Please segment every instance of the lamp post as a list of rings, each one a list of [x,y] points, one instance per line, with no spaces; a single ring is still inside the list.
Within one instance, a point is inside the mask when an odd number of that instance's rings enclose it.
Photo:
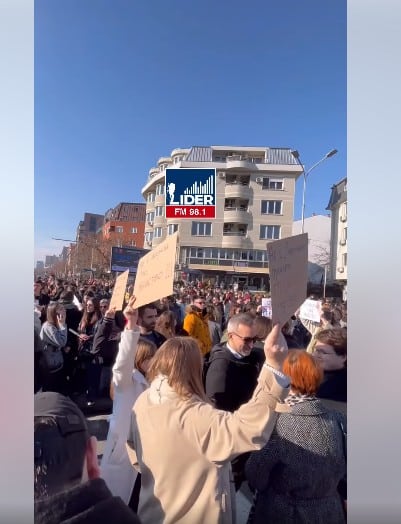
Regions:
[[[299,164],[303,167],[303,181],[302,202],[301,228],[301,233],[304,233],[305,208],[305,202],[306,186],[307,178],[311,171],[319,165],[325,160],[333,156],[337,153],[337,149],[332,149],[323,157],[306,171],[302,163],[301,162],[299,152],[296,150],[292,150],[291,153],[295,159],[297,159]]]

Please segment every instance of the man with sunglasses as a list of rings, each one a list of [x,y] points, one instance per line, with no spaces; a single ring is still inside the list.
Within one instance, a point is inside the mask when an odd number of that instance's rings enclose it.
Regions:
[[[252,316],[245,313],[232,316],[227,325],[227,342],[216,345],[212,350],[208,358],[206,356],[205,389],[207,395],[217,409],[234,412],[243,404],[250,400],[257,383],[257,379],[263,363],[259,352],[253,350],[253,346],[256,340],[255,335],[254,320]],[[239,489],[244,478],[243,470],[248,454],[240,456],[232,462],[232,468],[236,490]]]

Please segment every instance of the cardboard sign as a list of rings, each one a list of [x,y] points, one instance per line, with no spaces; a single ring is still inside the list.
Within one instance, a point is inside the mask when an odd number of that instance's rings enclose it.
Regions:
[[[307,292],[308,248],[308,238],[306,233],[294,236],[275,241],[267,244],[267,250],[269,266],[272,308],[272,318],[273,324],[278,323],[282,325],[286,323],[306,299]]]
[[[110,302],[109,308],[116,307],[116,311],[121,311],[123,307],[128,279],[129,274],[129,270],[127,270],[117,277],[114,287],[112,296]]]
[[[139,307],[142,305],[147,304],[159,299],[173,294],[173,287],[178,235],[178,231],[172,235],[167,237],[163,242],[139,260],[133,295],[134,294],[136,298],[135,307]]]
[[[299,316],[304,319],[312,321],[318,323],[320,323],[321,306],[321,302],[316,300],[308,299],[301,305]]]
[[[262,316],[269,318],[272,318],[272,313],[271,298],[262,298],[262,304],[261,302],[262,307],[261,312]]]

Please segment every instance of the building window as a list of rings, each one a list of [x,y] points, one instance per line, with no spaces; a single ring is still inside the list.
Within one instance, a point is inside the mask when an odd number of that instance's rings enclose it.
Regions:
[[[154,238],[161,238],[162,236],[162,227],[156,227],[154,230]]]
[[[145,240],[149,245],[152,241],[153,237],[153,232],[148,232],[146,233],[145,234]]]
[[[265,177],[263,177],[262,189],[275,190],[283,190],[283,179],[276,179]]]
[[[158,184],[156,187],[156,196],[161,195],[165,194],[164,193],[164,184]]]
[[[138,233],[138,231],[137,227],[133,227],[132,229],[132,233],[134,234]]]
[[[178,231],[178,224],[168,224],[167,229],[167,235],[171,235]]]
[[[212,225],[210,222],[204,223],[206,222],[192,222],[192,228],[191,232],[192,236],[211,236],[212,232]]]
[[[149,193],[147,197],[147,202],[154,202],[155,200],[155,193]]]
[[[136,246],[136,241],[135,240],[131,240],[131,246],[134,247]]]
[[[274,200],[262,200],[261,203],[261,213],[264,214],[272,214],[281,215],[282,213],[282,201]]]
[[[146,214],[146,222],[151,225],[153,224],[154,218],[154,213],[153,211]]]
[[[156,206],[155,211],[155,216],[158,217],[162,217],[163,215],[163,206]]]
[[[123,233],[123,226],[116,226],[115,231],[118,233]]]
[[[260,239],[268,239],[273,240],[278,239],[280,238],[280,234],[281,226],[277,225],[261,225],[260,228]]]

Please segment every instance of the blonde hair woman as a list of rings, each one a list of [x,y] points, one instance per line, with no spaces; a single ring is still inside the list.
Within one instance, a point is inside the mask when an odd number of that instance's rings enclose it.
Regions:
[[[147,373],[151,387],[139,397],[133,408],[132,442],[127,445],[131,460],[140,470],[143,475],[138,514],[143,524],[167,524],[175,522],[209,522],[230,523],[234,521],[235,494],[232,490],[230,461],[240,454],[261,448],[269,438],[277,418],[276,410],[287,395],[288,379],[279,371],[288,348],[278,326],[274,327],[265,344],[266,362],[262,369],[252,399],[233,413],[217,410],[207,401],[202,382],[202,357],[197,341],[189,337],[178,337],[167,340],[158,350]]]

